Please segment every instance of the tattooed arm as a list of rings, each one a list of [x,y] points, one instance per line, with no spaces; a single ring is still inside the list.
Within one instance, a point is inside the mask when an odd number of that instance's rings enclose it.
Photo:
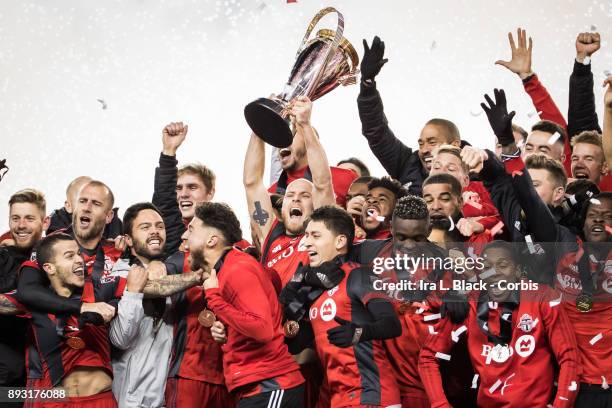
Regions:
[[[195,271],[197,272],[192,272],[174,275],[168,275],[162,278],[153,280],[149,279],[145,285],[144,290],[144,298],[156,298],[170,296],[174,294],[185,290],[202,283],[202,271]]]
[[[20,312],[18,308],[7,298],[7,296],[0,294],[0,315],[14,315],[19,313]]]
[[[246,194],[249,214],[254,234],[262,244],[273,225],[274,217],[273,209],[270,197],[263,183],[263,179],[265,164],[265,144],[257,135],[252,134],[247,150],[244,163],[243,182]]]

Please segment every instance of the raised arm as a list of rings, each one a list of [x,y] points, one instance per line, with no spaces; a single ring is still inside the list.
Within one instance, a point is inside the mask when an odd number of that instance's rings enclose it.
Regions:
[[[396,137],[389,127],[384,111],[384,107],[380,94],[376,88],[375,78],[388,59],[383,59],[385,44],[376,36],[370,47],[364,39],[364,55],[361,65],[361,76],[360,93],[357,100],[358,109],[362,125],[362,132],[368,141],[370,149],[390,176],[398,180],[403,184],[411,183],[409,189],[412,194],[420,195],[422,182],[424,178],[422,168],[416,154]]]
[[[604,151],[606,159],[610,168],[612,168],[612,76],[606,79],[604,83],[604,88],[607,84],[608,87],[604,99],[604,118],[603,141]]]
[[[312,181],[314,186],[313,197],[313,203],[315,209],[325,205],[331,205],[335,204],[335,200],[332,182],[331,172],[325,151],[322,146],[319,139],[310,123],[312,103],[307,97],[301,97],[293,103],[291,111],[292,120],[294,120],[298,132],[302,132],[305,144],[307,160],[309,168],[312,174]]]
[[[247,201],[248,211],[254,227],[254,233],[261,243],[264,241],[272,227],[275,217],[270,197],[263,180],[265,164],[265,145],[262,139],[253,133],[251,136],[244,161],[243,180]]]
[[[159,167],[155,169],[154,190],[152,201],[161,212],[164,222],[166,230],[166,242],[164,250],[166,257],[172,254],[178,250],[181,243],[181,237],[185,229],[178,203],[176,198],[177,170],[177,165],[176,152],[185,139],[189,127],[181,122],[168,124],[162,131],[162,137],[163,149],[159,159]]]
[[[573,71],[570,77],[569,88],[568,121],[568,135],[570,139],[582,131],[589,130],[594,130],[601,132],[595,107],[595,99],[593,89],[594,84],[590,61],[590,57],[600,48],[600,35],[597,33],[580,33],[576,39],[576,56]]]
[[[518,28],[517,33],[518,46],[517,46],[511,33],[507,33],[511,49],[511,61],[497,60],[495,64],[504,66],[513,73],[517,74],[523,82],[524,89],[530,97],[538,114],[541,119],[551,121],[567,129],[567,124],[562,114],[546,89],[539,80],[538,76],[532,71],[532,54],[533,42],[531,38],[527,41],[527,35],[525,30]],[[564,152],[566,159],[564,165],[569,175],[571,171],[571,147],[569,138],[565,138]]]

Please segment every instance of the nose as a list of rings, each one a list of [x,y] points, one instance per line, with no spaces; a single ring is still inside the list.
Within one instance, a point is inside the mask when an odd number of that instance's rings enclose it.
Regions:
[[[440,210],[441,208],[440,201],[436,199],[435,199],[431,202],[430,207],[430,209],[433,210]]]
[[[188,239],[189,235],[189,230],[186,230],[182,236],[181,237],[182,240],[184,241]]]
[[[27,223],[25,219],[26,218],[20,218],[18,223],[17,226],[17,227],[19,230],[24,229],[27,227]]]

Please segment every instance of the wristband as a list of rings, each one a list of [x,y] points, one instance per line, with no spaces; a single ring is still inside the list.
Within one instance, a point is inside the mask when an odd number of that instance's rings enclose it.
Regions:
[[[510,154],[506,154],[502,153],[501,156],[502,161],[504,162],[520,157],[521,153],[521,152],[520,148],[517,148],[517,149],[514,153]]]

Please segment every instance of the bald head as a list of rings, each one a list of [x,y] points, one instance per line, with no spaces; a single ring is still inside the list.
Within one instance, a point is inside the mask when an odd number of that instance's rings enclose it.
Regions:
[[[75,207],[77,195],[78,193],[84,185],[92,181],[92,178],[88,176],[79,176],[70,182],[66,190],[66,199],[64,207],[68,213],[72,213],[72,212]]]

